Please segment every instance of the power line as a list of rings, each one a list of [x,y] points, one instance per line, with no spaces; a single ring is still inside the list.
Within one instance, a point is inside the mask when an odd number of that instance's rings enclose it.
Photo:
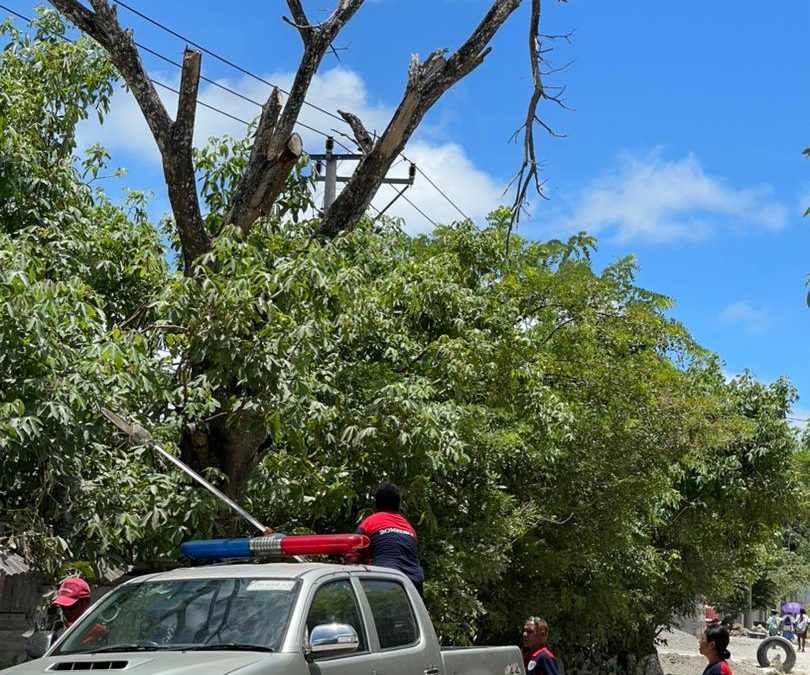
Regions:
[[[204,53],[235,69],[243,74],[271,87],[276,87],[283,93],[289,97],[290,92],[260,76],[240,66],[234,62],[207,48],[185,36],[177,32],[153,18],[137,10],[121,0],[116,0],[116,4],[120,5],[129,11],[177,38],[195,47]],[[338,115],[305,100],[304,104],[345,124],[345,120]]]
[[[441,196],[453,206],[465,220],[473,220],[463,212],[461,209],[417,164],[414,163],[417,172],[421,175],[439,192]],[[408,161],[405,155],[401,155]]]
[[[399,195],[429,222],[435,227],[438,227],[438,223],[429,216],[406,196],[403,194]]]
[[[237,97],[258,107],[261,109],[264,104],[218,82],[203,75],[200,75],[200,79],[219,89]],[[140,43],[135,42],[137,47],[170,64],[178,68],[182,71],[183,66],[178,62]],[[297,120],[294,124],[327,138],[331,135]],[[349,152],[351,150],[337,140],[336,143]],[[211,108],[211,106],[206,104],[201,104],[206,107]],[[166,88],[175,91],[165,85],[160,85]],[[249,121],[244,123],[249,125]]]

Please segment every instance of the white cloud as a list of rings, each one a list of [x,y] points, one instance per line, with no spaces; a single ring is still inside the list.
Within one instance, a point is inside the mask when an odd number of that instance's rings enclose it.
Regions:
[[[593,234],[604,232],[617,242],[640,241],[650,243],[663,243],[675,241],[697,241],[709,237],[728,221],[732,221],[735,227],[751,225],[771,230],[783,229],[787,223],[786,208],[769,198],[769,187],[734,188],[721,178],[707,174],[693,153],[680,160],[666,160],[656,151],[644,157],[625,154],[616,166],[593,181],[580,195],[570,214],[557,222],[554,228],[569,231],[585,230]]]
[[[407,147],[405,153],[469,216],[480,222],[487,213],[500,203],[502,191],[498,181],[475,166],[459,144],[429,140],[416,136]],[[132,95],[120,90],[114,97],[110,112],[103,126],[92,120],[81,125],[78,140],[81,148],[95,142],[103,144],[113,153],[115,162],[126,166],[127,155],[159,166],[161,160],[155,143]],[[308,101],[328,111],[346,110],[358,115],[370,132],[382,132],[395,109],[371,98],[364,82],[357,73],[342,67],[334,67],[316,75],[309,90]],[[460,219],[461,215],[423,176],[417,175],[415,184],[404,194],[436,222],[449,223]],[[245,125],[206,108],[198,107],[194,140],[199,146],[209,138],[228,134],[240,138],[245,132]],[[200,100],[243,120],[253,120],[260,111],[258,106],[204,82],[199,94]],[[298,121],[334,136],[354,151],[354,145],[347,139],[334,133],[333,128],[349,134],[347,125],[306,105]],[[271,90],[267,85],[246,76],[234,81],[222,80],[218,82],[254,101],[264,102]],[[430,230],[431,223],[401,198],[386,213],[404,218],[411,232]],[[323,152],[325,137],[300,126],[296,129],[303,138],[305,149],[313,154]],[[263,78],[289,90],[294,73],[274,73]],[[383,186],[373,204],[382,209],[396,193],[392,188]],[[171,115],[176,107],[176,95],[159,88],[159,93]],[[154,77],[176,88],[178,76],[156,73]],[[407,177],[407,163],[392,167],[391,177]],[[341,176],[352,170],[353,164],[345,161],[339,168]]]
[[[746,300],[741,300],[725,307],[720,313],[718,318],[721,323],[741,325],[749,334],[762,334],[770,325],[770,315],[766,309],[752,306],[750,302]]]

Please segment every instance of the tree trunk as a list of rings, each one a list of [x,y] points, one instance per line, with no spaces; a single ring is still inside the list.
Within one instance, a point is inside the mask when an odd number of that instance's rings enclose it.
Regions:
[[[215,418],[205,426],[189,424],[184,430],[180,446],[182,461],[200,474],[211,467],[221,471],[227,478],[227,482],[219,487],[238,504],[243,500],[246,487],[251,474],[270,449],[270,445],[263,419],[254,413],[239,413],[235,415]],[[228,536],[246,532],[246,523],[226,516],[221,522]]]

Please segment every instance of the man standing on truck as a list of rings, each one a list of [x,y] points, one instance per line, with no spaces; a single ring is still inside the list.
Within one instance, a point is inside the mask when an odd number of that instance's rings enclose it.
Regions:
[[[421,596],[423,592],[424,574],[418,557],[416,532],[413,527],[400,513],[401,494],[398,486],[388,482],[382,482],[374,492],[375,512],[361,522],[355,532],[370,537],[370,546],[361,553],[361,562],[376,565],[393,568],[401,571],[411,580]]]
[[[546,645],[548,634],[548,624],[545,619],[535,616],[526,618],[522,633],[522,643],[524,659],[527,675],[558,675],[559,670],[557,661]]]

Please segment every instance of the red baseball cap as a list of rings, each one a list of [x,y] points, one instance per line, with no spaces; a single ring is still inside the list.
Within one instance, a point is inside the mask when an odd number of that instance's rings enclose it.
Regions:
[[[74,577],[63,580],[52,603],[64,607],[69,607],[76,603],[78,600],[91,597],[90,587],[85,580],[77,577]]]

